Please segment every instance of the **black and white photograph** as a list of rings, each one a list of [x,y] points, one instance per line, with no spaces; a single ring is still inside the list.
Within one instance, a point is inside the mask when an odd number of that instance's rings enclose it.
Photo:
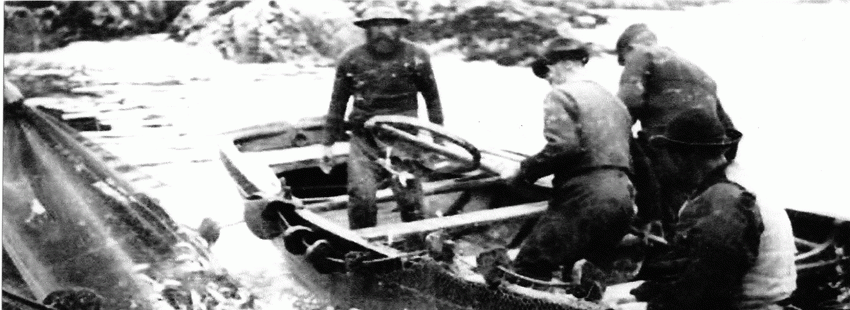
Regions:
[[[66,0],[58,1],[3,1],[2,288],[2,309],[43,310],[775,310],[850,310],[850,161],[850,76],[850,0]]]

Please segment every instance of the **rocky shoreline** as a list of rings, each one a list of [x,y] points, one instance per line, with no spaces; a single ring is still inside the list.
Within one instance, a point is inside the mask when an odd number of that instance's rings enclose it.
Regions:
[[[362,13],[366,0],[301,0],[287,1],[201,0],[197,1],[93,1],[89,2],[57,1],[36,2],[10,1],[4,3],[7,39],[4,43],[4,50],[9,53],[51,50],[78,41],[100,41],[153,33],[168,33],[171,39],[191,45],[214,48],[224,58],[240,63],[294,62],[307,58],[314,62],[332,62],[345,49],[362,41],[362,30],[350,23]],[[461,52],[467,60],[493,60],[502,65],[525,65],[537,51],[534,47],[572,28],[594,28],[608,23],[608,17],[593,10],[603,8],[680,10],[686,7],[716,4],[730,0],[586,0],[564,1],[538,0],[428,0],[424,1],[398,1],[413,21],[407,29],[407,37],[426,45],[439,44],[443,49]]]

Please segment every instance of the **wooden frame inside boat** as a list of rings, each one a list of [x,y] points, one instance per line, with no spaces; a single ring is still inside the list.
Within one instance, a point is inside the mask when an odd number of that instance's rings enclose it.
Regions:
[[[547,192],[546,179],[521,192],[504,186],[493,169],[483,168],[461,174],[436,176],[424,183],[427,205],[440,205],[425,211],[428,218],[415,222],[400,222],[393,208],[392,193],[385,188],[376,195],[379,206],[378,226],[355,230],[348,229],[345,207],[348,197],[345,190],[346,176],[347,142],[335,144],[335,168],[326,176],[318,167],[322,152],[320,143],[321,122],[314,121],[292,126],[278,124],[256,127],[225,135],[220,147],[222,160],[242,191],[246,201],[246,222],[250,228],[253,222],[273,221],[284,222],[281,227],[254,227],[251,231],[268,230],[257,235],[262,238],[282,238],[289,252],[301,255],[321,273],[348,272],[359,270],[375,274],[391,273],[397,282],[426,291],[434,289],[399,278],[398,273],[426,270],[440,274],[427,277],[452,277],[450,282],[467,290],[488,290],[492,282],[478,268],[477,256],[492,247],[516,246],[523,233],[546,208]],[[849,262],[844,250],[850,250],[846,236],[850,230],[848,222],[790,210],[798,240],[798,268],[803,276]],[[552,281],[532,284],[532,290],[514,285],[502,285],[497,296],[513,296],[510,302],[524,303],[531,300],[560,309],[595,309],[601,305],[563,297],[567,283]],[[521,161],[523,157],[514,153],[484,150],[481,154],[482,166],[497,167],[501,164]],[[827,234],[818,229],[798,234],[799,227],[824,227],[836,228]],[[501,278],[520,277],[507,272],[496,272]],[[428,266],[415,269],[413,262]]]

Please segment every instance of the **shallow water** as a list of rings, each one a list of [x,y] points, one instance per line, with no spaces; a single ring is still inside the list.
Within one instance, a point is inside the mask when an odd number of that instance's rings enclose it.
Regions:
[[[600,11],[611,16],[611,24],[591,31],[575,30],[581,38],[612,47],[619,33],[632,22],[644,22],[657,32],[661,42],[698,63],[716,79],[724,106],[744,135],[738,160],[746,169],[745,185],[755,191],[762,203],[850,217],[850,204],[842,197],[848,183],[844,178],[850,171],[846,118],[850,101],[846,96],[850,63],[846,57],[850,44],[845,38],[850,27],[850,5],[838,3],[825,5],[796,5],[763,1],[741,1],[734,3],[677,12],[646,11]],[[322,114],[327,110],[333,74],[332,68],[294,70],[288,65],[231,65],[210,60],[208,65],[184,67],[204,74],[207,80],[186,83],[174,99],[145,103],[174,124],[173,130],[193,139],[189,147],[202,151],[207,160],[145,166],[141,168],[171,186],[159,193],[164,205],[178,222],[195,227],[203,217],[211,217],[228,226],[213,249],[220,263],[257,294],[267,309],[319,309],[340,304],[327,302],[332,292],[327,279],[314,277],[288,262],[271,242],[258,240],[241,223],[239,196],[216,160],[213,133],[281,119],[290,120]],[[448,129],[478,145],[505,148],[533,154],[542,146],[542,100],[549,86],[532,75],[530,69],[501,67],[491,62],[464,63],[454,54],[432,56]],[[590,60],[587,73],[614,92],[620,69],[612,55]],[[157,138],[132,144],[120,142],[104,148],[141,163],[140,150],[157,149]],[[86,62],[112,61],[116,67],[127,65],[118,58],[79,58]],[[134,68],[143,71],[144,63]],[[94,52],[104,47],[90,47]],[[144,43],[137,48],[145,52]],[[156,54],[152,47],[147,53]]]

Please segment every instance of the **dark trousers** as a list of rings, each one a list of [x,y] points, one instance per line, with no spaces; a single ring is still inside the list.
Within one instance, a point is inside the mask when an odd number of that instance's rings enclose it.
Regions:
[[[377,226],[377,216],[376,193],[380,186],[389,181],[401,214],[401,220],[407,222],[422,219],[422,201],[423,197],[421,180],[418,176],[408,180],[405,185],[397,178],[393,177],[388,171],[375,162],[373,158],[383,158],[383,153],[369,132],[354,132],[350,140],[350,152],[348,162],[348,188],[349,202],[348,207],[349,227],[353,229]]]
[[[678,212],[688,197],[688,193],[680,188],[672,171],[666,171],[664,161],[671,159],[664,157],[663,153],[649,145],[649,134],[640,131],[637,138],[633,139],[631,145],[631,152],[634,169],[633,181],[637,192],[636,201],[639,211],[639,225],[654,221],[661,221],[665,234],[672,234],[678,218]]]
[[[552,272],[563,266],[569,269],[579,260],[584,258],[602,268],[610,267],[615,249],[627,232],[634,216],[634,200],[635,190],[626,172],[615,169],[600,169],[573,177],[555,189],[547,211],[543,214],[529,237],[525,240],[514,262],[516,272],[534,278],[548,280],[552,278]]]

